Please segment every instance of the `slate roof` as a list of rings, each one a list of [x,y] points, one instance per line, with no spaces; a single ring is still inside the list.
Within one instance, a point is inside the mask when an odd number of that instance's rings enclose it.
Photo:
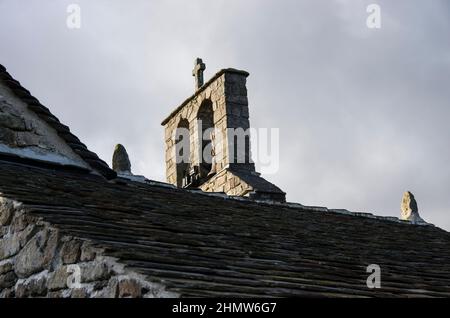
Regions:
[[[183,296],[306,296],[310,297],[333,296],[450,296],[450,233],[433,226],[421,226],[371,218],[332,213],[317,212],[284,204],[268,204],[208,195],[164,186],[117,180],[108,181],[101,177],[81,171],[64,170],[60,167],[39,167],[0,158],[0,195],[23,203],[29,213],[43,218],[65,233],[84,239],[89,239],[106,248],[107,254],[118,258],[129,267],[148,276],[150,280],[165,284],[170,291],[178,292]],[[370,264],[381,265],[381,289],[369,290],[366,285],[366,267]]]
[[[106,163],[97,156],[97,154],[89,150],[86,145],[81,142],[74,134],[72,134],[69,127],[61,123],[58,118],[51,113],[49,109],[40,103],[38,99],[31,95],[31,93],[9,74],[4,66],[0,64],[0,81],[13,91],[14,94],[27,104],[28,108],[38,115],[41,119],[51,126],[64,141],[71,147],[73,151],[81,157],[88,165],[108,179],[115,178],[116,174]]]

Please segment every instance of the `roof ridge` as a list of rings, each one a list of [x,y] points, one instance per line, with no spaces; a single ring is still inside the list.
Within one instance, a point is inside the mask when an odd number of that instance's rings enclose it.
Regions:
[[[143,184],[153,187],[157,187],[168,188],[195,194],[212,197],[221,198],[225,200],[229,200],[243,202],[254,203],[267,206],[276,206],[293,209],[302,209],[303,211],[320,212],[332,214],[346,215],[360,218],[373,219],[390,222],[410,225],[427,226],[436,227],[435,225],[427,222],[413,222],[399,219],[398,217],[377,215],[367,212],[356,212],[345,209],[332,209],[320,206],[309,206],[294,202],[281,202],[266,200],[260,200],[249,197],[235,196],[231,196],[221,192],[206,192],[200,189],[188,189],[180,188],[168,183],[146,179],[143,181],[138,181],[131,179],[127,179],[128,182]]]

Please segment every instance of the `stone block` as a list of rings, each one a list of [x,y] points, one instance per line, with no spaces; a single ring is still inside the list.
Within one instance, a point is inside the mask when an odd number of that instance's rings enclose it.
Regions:
[[[83,242],[82,246],[81,247],[81,251],[80,260],[83,262],[91,261],[95,259],[97,254],[97,252],[95,248],[91,246],[91,244],[87,242]]]
[[[20,242],[18,234],[0,239],[0,261],[11,257],[19,253],[20,249]]]
[[[15,143],[16,141],[16,146],[20,147],[33,146],[40,146],[42,138],[42,137],[33,133],[27,132],[17,132],[16,134],[16,138]]]
[[[108,286],[109,281],[107,280],[103,280],[101,281],[97,281],[93,283],[93,290],[97,291],[100,290],[101,290]]]
[[[47,279],[46,275],[40,275],[37,277],[19,281],[16,285],[15,292],[15,296],[19,298],[44,296],[47,292]]]
[[[1,290],[0,291],[0,299],[7,298],[11,298],[15,297],[15,295],[14,288],[9,288]]]
[[[228,185],[229,183],[230,188],[234,188],[236,185],[236,178],[232,177],[230,177],[229,180]]]
[[[14,209],[13,204],[10,200],[0,199],[0,226],[4,226],[9,225],[12,219],[12,217],[14,213]]]
[[[88,298],[89,296],[89,294],[85,288],[79,288],[77,289],[73,289],[71,293],[71,298]]]
[[[13,114],[2,112],[0,112],[0,126],[2,127],[6,127],[12,130],[17,131],[24,131],[27,129],[26,124],[24,118],[22,118]]]
[[[10,227],[11,227],[11,232],[13,232],[13,233],[22,231],[28,226],[33,223],[34,223],[31,217],[20,211],[21,212],[16,212],[16,213],[13,219],[12,219]]]
[[[13,262],[10,258],[10,260],[2,261],[0,263],[0,274],[4,274],[8,272],[13,270]]]
[[[95,295],[96,298],[117,298],[118,296],[118,285],[119,283],[117,278],[115,277],[114,277],[110,279],[107,285],[104,289],[100,291],[96,294]]]
[[[213,192],[225,192],[224,187],[224,185],[219,186],[215,187],[215,188]]]
[[[0,275],[0,290],[2,289],[9,288],[15,285],[17,280],[17,277],[13,271],[9,271],[9,272]]]
[[[63,243],[63,244],[60,251],[61,259],[63,264],[73,264],[79,261],[81,252],[81,242],[76,240],[70,240],[70,241]]]
[[[21,248],[25,246],[30,239],[35,235],[38,230],[37,226],[33,225],[35,224],[29,224],[25,229],[20,232],[12,232],[14,233],[13,236],[17,237],[17,239],[19,242]]]
[[[15,269],[16,273],[20,278],[27,277],[33,274],[49,268],[55,253],[58,242],[58,235],[56,231],[52,231],[48,229],[44,229],[36,234],[25,246],[19,253],[17,256]]]
[[[132,279],[123,279],[119,281],[119,288],[118,286],[119,293],[119,297],[122,298],[138,298],[142,296],[142,288],[140,284],[136,280]]]
[[[110,268],[106,264],[102,262],[92,261],[93,262],[82,263],[78,264],[80,265],[81,275],[81,283],[87,283],[95,281],[103,280],[107,279],[111,276],[111,272]]]
[[[217,186],[221,186],[225,184],[226,182],[226,175],[222,175],[218,177],[217,178],[215,181],[215,185]]]
[[[47,298],[64,298],[64,292],[62,290],[58,290],[56,291],[52,291],[47,293]]]
[[[48,278],[48,289],[52,291],[54,290],[63,289],[67,288],[67,279],[72,273],[67,272],[67,266],[60,266],[56,271],[49,273]]]
[[[0,226],[0,239],[7,235],[9,231],[9,227],[5,226]]]

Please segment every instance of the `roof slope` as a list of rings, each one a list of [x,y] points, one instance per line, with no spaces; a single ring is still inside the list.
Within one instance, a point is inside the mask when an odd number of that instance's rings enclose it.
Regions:
[[[27,107],[39,116],[38,117],[47,123],[51,127],[56,130],[57,134],[71,147],[73,151],[81,157],[86,163],[105,177],[109,179],[116,177],[116,173],[102,160],[93,152],[88,149],[86,145],[81,142],[74,134],[72,134],[69,127],[61,123],[58,118],[51,113],[49,109],[40,103],[38,99],[31,95],[31,93],[25,88],[7,72],[5,67],[0,64],[0,81],[13,91],[13,93],[29,106]]]
[[[182,190],[132,182],[107,181],[101,177],[86,173],[35,167],[0,160],[0,195],[23,203],[28,212],[40,216],[66,233],[84,239],[90,239],[106,248],[109,255],[117,257],[131,268],[148,276],[150,280],[165,284],[168,290],[189,296],[450,296],[450,233],[434,227],[409,225],[382,220],[339,214],[307,211],[297,208],[226,199]],[[369,290],[366,285],[368,264],[379,264],[382,271],[382,289]]]

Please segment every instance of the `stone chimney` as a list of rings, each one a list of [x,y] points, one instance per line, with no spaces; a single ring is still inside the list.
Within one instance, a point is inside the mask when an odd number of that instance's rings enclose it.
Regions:
[[[201,59],[196,59],[193,74],[196,78],[195,93],[186,100],[169,115],[162,123],[165,128],[166,176],[168,182],[179,187],[190,188],[196,188],[209,192],[221,192],[235,196],[245,196],[260,200],[285,201],[285,193],[277,187],[264,179],[255,170],[255,166],[251,159],[249,111],[247,95],[246,80],[249,75],[246,71],[231,69],[223,69],[217,73],[207,82],[203,84],[203,73],[205,66]]]

